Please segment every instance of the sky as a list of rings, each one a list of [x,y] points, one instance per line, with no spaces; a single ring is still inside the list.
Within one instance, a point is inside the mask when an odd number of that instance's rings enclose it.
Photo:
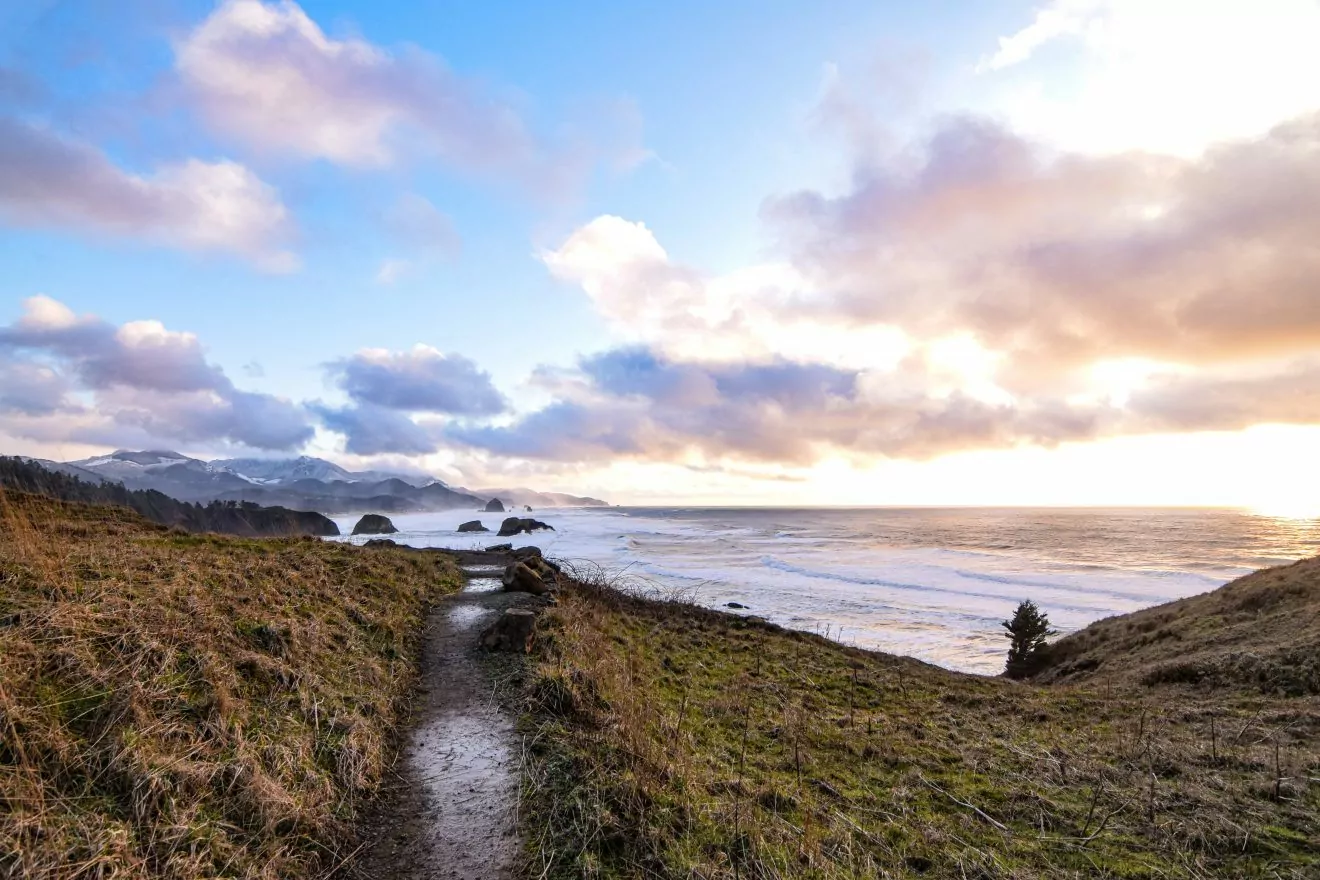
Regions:
[[[408,468],[463,486],[519,485],[596,495],[616,503],[840,505],[1238,505],[1287,516],[1320,515],[1320,2],[1309,0],[1064,0],[990,3],[804,2],[530,3],[202,0],[12,0],[0,6],[0,452],[70,460],[118,448],[167,448],[202,457],[319,455],[350,467]]]

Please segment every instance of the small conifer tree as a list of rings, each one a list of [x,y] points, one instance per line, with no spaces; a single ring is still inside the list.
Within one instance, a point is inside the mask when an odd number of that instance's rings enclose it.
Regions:
[[[1047,615],[1031,600],[1023,600],[1018,606],[1012,619],[1001,622],[1011,640],[1005,671],[1008,677],[1018,679],[1033,672],[1039,660],[1039,651],[1046,643],[1046,639],[1058,633],[1050,627]]]

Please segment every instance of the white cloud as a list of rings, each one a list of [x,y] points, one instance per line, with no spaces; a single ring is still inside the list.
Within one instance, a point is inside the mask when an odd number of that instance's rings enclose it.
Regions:
[[[827,314],[817,321],[810,315],[811,305],[820,296],[789,263],[771,263],[749,266],[721,275],[707,274],[673,261],[646,224],[604,214],[574,231],[557,249],[544,251],[539,256],[556,278],[580,285],[598,311],[624,339],[647,344],[675,357],[708,360],[754,360],[783,359],[861,367],[892,366],[908,349],[902,332],[887,327],[848,328]]]
[[[999,41],[999,50],[979,65],[982,73],[1009,77],[1013,91],[994,108],[1010,116],[1016,128],[1073,149],[1100,152],[1137,148],[1191,155],[1218,139],[1257,135],[1282,119],[1320,107],[1320,51],[1320,5],[1310,0],[1260,0],[1252,3],[1191,0],[1056,0],[1040,8],[1031,23]],[[1038,51],[1054,42],[1075,52],[1044,58]]]
[[[1034,20],[1028,25],[1011,35],[998,40],[999,47],[995,54],[981,63],[977,69],[984,71],[1004,69],[1027,60],[1042,46],[1061,37],[1081,34],[1102,5],[1102,0],[1056,0],[1037,11]]]
[[[237,389],[219,366],[208,362],[197,335],[169,329],[157,320],[139,320],[116,326],[93,315],[78,316],[61,302],[40,295],[24,302],[24,314],[13,324],[0,327],[0,379],[22,384],[19,389],[0,393],[0,433],[47,442],[71,442],[129,446],[182,442],[247,445],[256,448],[287,450],[301,447],[314,432],[304,408],[285,399]]]
[[[133,237],[187,250],[236,253],[269,271],[284,272],[297,268],[297,257],[284,247],[294,236],[294,222],[276,191],[243,165],[230,161],[207,162],[195,159],[162,166],[150,175],[135,175],[116,166],[101,152],[85,144],[68,141],[47,130],[0,117],[0,222],[22,227],[71,228],[99,234]]]
[[[332,39],[293,1],[227,0],[175,46],[177,68],[204,119],[221,134],[263,151],[356,166],[387,166],[409,152],[433,156],[466,170],[532,175],[547,161],[542,148],[512,107],[495,100],[418,48],[395,54],[358,38]]]

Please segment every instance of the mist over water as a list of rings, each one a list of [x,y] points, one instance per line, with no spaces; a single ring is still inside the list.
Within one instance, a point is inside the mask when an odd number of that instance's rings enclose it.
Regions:
[[[860,646],[913,656],[951,669],[990,674],[1001,672],[1007,644],[999,624],[1024,597],[1037,601],[1059,631],[1070,632],[1098,619],[1208,591],[1244,573],[1320,553],[1320,521],[1279,519],[1230,510],[608,508],[543,510],[534,514],[557,530],[507,539],[456,533],[457,524],[474,516],[462,511],[392,516],[399,542],[415,546],[480,547],[507,540],[518,546],[535,544],[552,557],[591,562],[688,592],[703,606],[722,608],[730,601],[781,625],[823,633]],[[336,518],[347,535],[357,516]],[[487,527],[497,528],[502,515],[484,515]]]

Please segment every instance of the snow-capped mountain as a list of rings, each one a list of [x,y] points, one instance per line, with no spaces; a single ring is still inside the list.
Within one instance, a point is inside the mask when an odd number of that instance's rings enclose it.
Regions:
[[[437,481],[429,475],[416,475],[384,471],[350,471],[324,459],[308,456],[301,456],[291,459],[223,459],[210,461],[212,468],[223,469],[247,478],[256,483],[266,485],[283,485],[302,480],[318,480],[324,482],[378,482],[391,479],[397,479],[414,486],[421,487]]]
[[[113,453],[66,463],[87,470],[109,479],[135,478],[141,475],[180,465],[201,472],[209,471],[208,463],[171,451],[163,450],[132,451],[128,450],[118,450]]]
[[[232,459],[207,462],[166,450],[122,451],[69,463],[37,462],[51,470],[62,469],[83,479],[117,482],[130,489],[159,491],[175,499],[192,502],[245,501],[327,513],[363,511],[405,512],[480,507],[486,499],[453,490],[435,478],[372,471],[352,472],[323,459],[307,456],[291,459]]]
[[[277,484],[303,479],[313,479],[327,482],[338,481],[355,481],[357,477],[345,469],[326,460],[308,456],[301,456],[291,459],[257,459],[249,458],[212,460],[210,465],[248,478],[254,482],[265,484]]]
[[[154,450],[140,451],[119,450],[111,454],[68,463],[72,466],[94,474],[102,479],[121,483],[130,489],[154,489],[179,500],[194,501],[212,500],[224,493],[241,489],[251,485],[251,481],[229,471],[212,467],[209,463],[171,451]]]

